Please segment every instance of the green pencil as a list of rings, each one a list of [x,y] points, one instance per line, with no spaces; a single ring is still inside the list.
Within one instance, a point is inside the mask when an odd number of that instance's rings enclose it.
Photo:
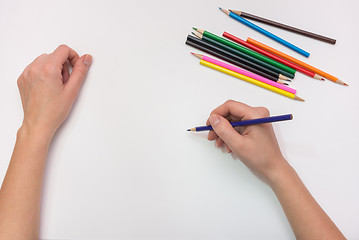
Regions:
[[[294,74],[288,72],[282,69],[276,67],[259,59],[258,59],[247,54],[232,48],[224,44],[207,37],[204,36],[200,33],[196,32],[194,33],[192,32],[194,35],[203,40],[216,46],[221,49],[228,51],[246,60],[261,66],[280,75],[293,79],[294,78]]]
[[[261,64],[262,65],[260,61],[267,63],[281,70],[283,70],[283,72],[279,72],[282,74],[288,77],[293,78],[296,71],[296,70],[278,62],[261,54],[249,49],[235,43],[223,38],[204,30],[193,28],[195,30],[203,35],[203,37],[211,39],[215,41],[213,43],[217,42],[227,46],[230,48],[226,49],[235,52],[232,50],[236,50],[260,60],[257,64]],[[275,71],[277,70],[273,69],[271,69]]]

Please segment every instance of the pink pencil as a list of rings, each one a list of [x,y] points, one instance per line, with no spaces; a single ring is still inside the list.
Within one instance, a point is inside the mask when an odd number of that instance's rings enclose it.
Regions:
[[[228,64],[209,57],[204,55],[192,53],[194,55],[199,58],[203,60],[214,64],[230,70],[249,77],[267,84],[272,86],[294,94],[296,94],[296,90],[276,82],[263,77],[258,75],[239,68]]]

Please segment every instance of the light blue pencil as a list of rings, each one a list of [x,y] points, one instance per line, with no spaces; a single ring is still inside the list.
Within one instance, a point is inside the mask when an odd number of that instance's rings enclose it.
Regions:
[[[253,29],[263,34],[272,39],[289,48],[302,55],[306,57],[309,57],[310,53],[307,52],[296,46],[277,36],[258,26],[249,21],[230,11],[219,8],[219,9],[230,17]]]

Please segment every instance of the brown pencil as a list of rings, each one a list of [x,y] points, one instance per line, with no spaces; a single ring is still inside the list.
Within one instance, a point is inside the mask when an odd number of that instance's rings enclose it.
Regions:
[[[276,27],[293,32],[299,34],[315,39],[332,44],[335,44],[337,40],[327,37],[317,34],[304,30],[287,25],[277,22],[267,19],[248,13],[241,11],[233,10],[229,10],[232,12],[244,18],[250,19],[253,20],[266,24]]]

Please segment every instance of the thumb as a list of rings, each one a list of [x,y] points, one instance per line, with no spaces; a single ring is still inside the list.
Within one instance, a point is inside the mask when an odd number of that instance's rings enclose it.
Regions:
[[[80,89],[85,78],[92,63],[92,56],[88,54],[86,54],[79,58],[75,63],[73,67],[73,69],[68,81],[65,87],[72,95],[77,96]]]
[[[209,119],[209,121],[215,133],[232,149],[233,149],[234,145],[240,143],[238,142],[242,141],[243,136],[240,135],[233,127],[229,122],[228,120],[221,116],[217,114],[212,114]]]

